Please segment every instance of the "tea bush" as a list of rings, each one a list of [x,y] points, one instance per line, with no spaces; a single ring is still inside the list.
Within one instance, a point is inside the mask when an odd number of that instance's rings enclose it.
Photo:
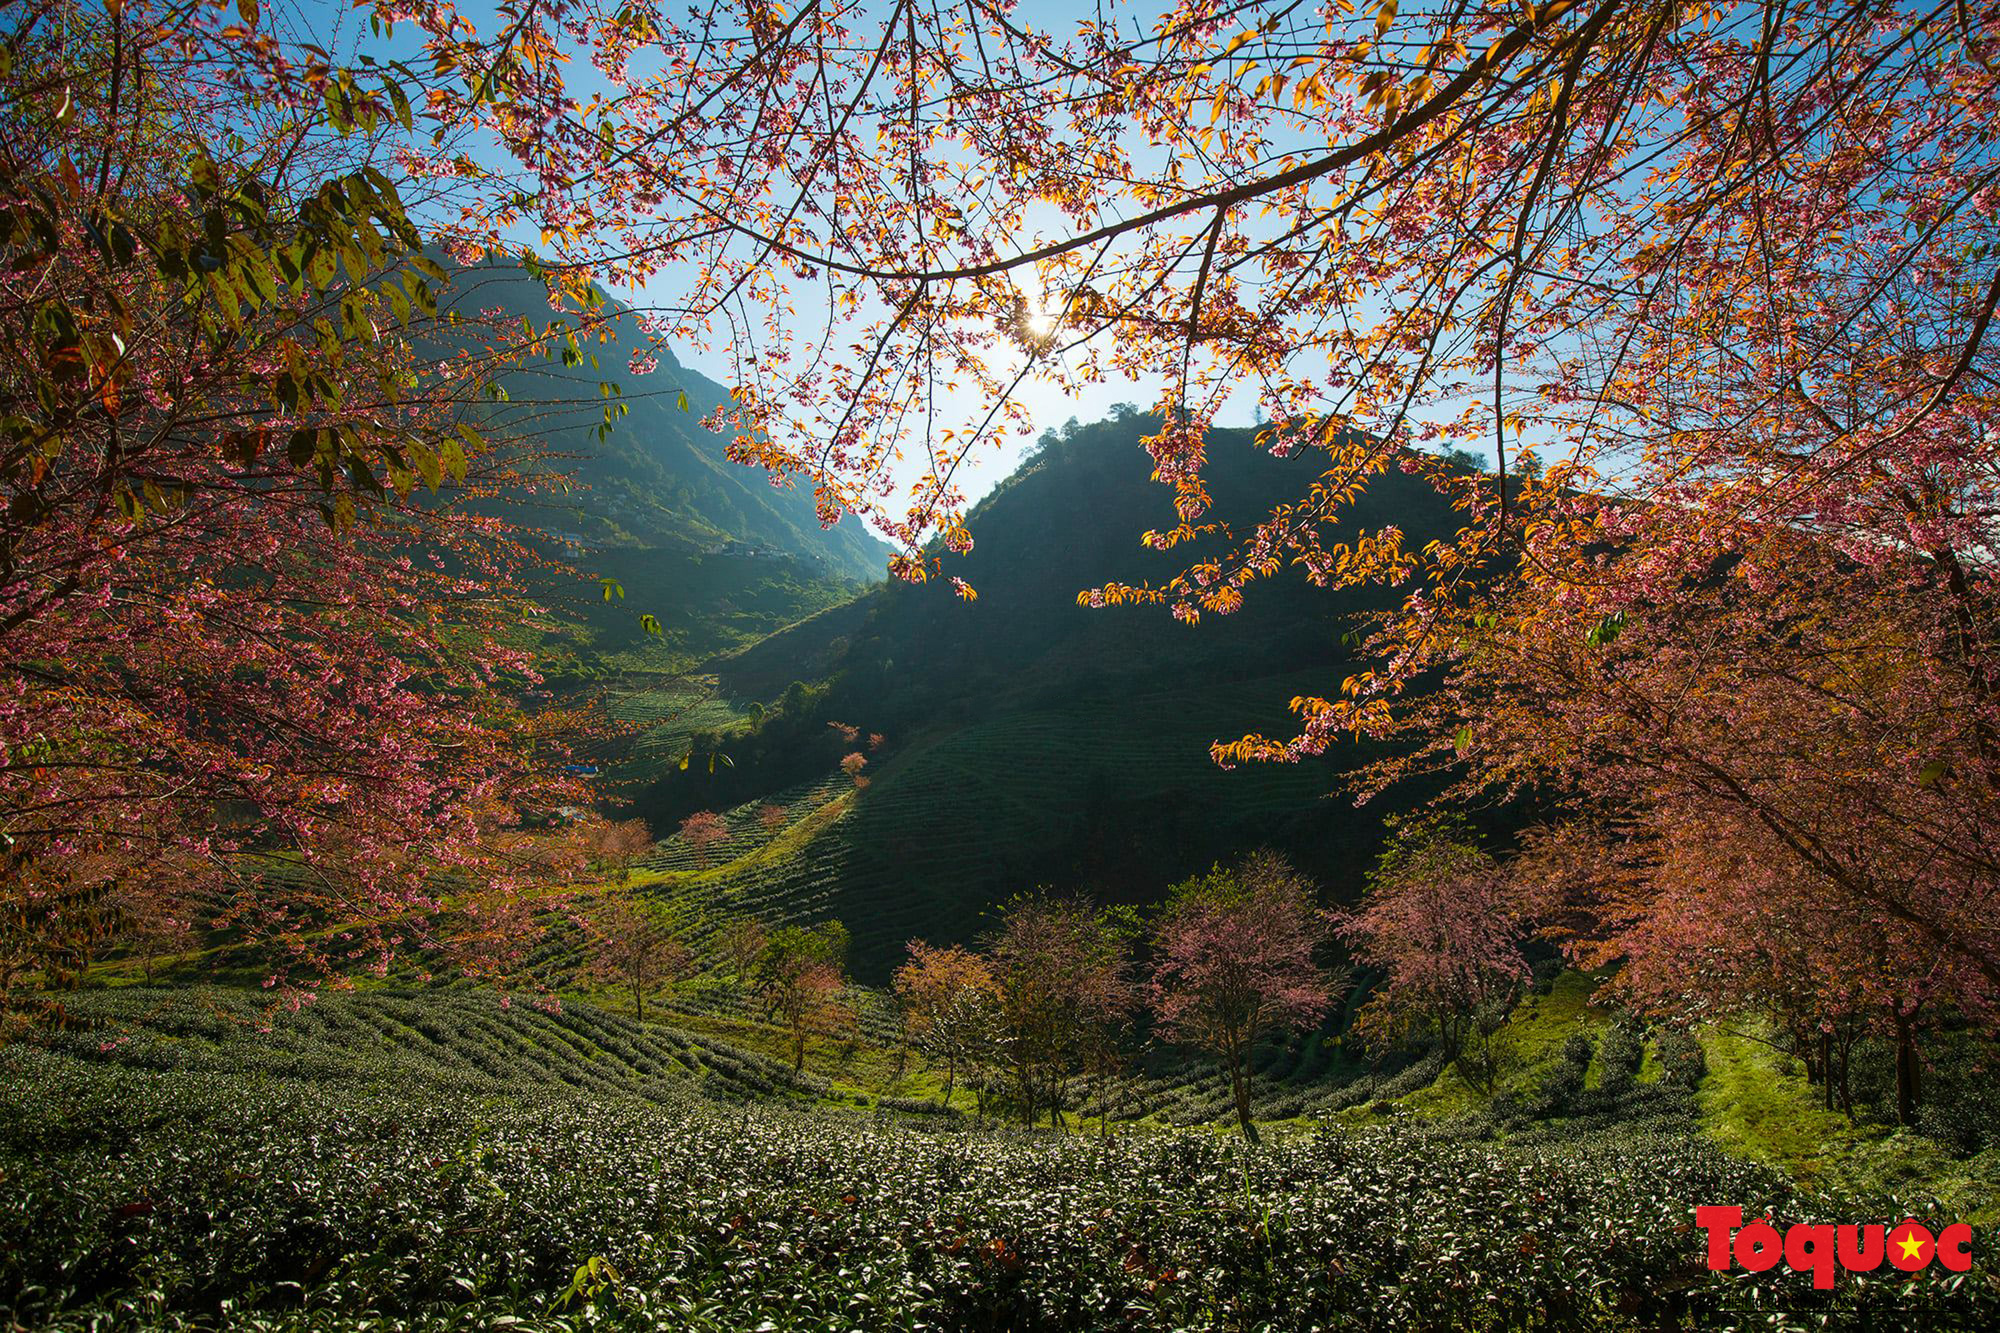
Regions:
[[[1581,1134],[1530,1148],[1481,1144],[1414,1129],[1298,1131],[1255,1150],[1208,1131],[1082,1136],[977,1131],[955,1121],[716,1102],[658,1086],[649,1100],[592,1087],[315,1078],[136,1059],[111,1051],[13,1049],[0,1054],[0,1299],[18,1325],[56,1330],[157,1328],[938,1329],[1562,1329],[1993,1326],[2000,1308],[1990,1276],[1844,1279],[1828,1294],[1787,1273],[1711,1275],[1691,1215],[1696,1202],[1738,1202],[1754,1217],[1881,1217],[1858,1202],[1815,1199],[1685,1133],[1626,1128],[1617,1142]]]

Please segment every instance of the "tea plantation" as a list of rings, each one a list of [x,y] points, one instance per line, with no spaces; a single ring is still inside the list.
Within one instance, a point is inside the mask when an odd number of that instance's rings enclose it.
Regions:
[[[475,1329],[1325,1329],[1986,1328],[2000,1321],[2000,1292],[1990,1274],[1846,1277],[1829,1293],[1787,1273],[1711,1275],[1690,1220],[1695,1203],[1725,1200],[1782,1220],[1924,1215],[1924,1201],[1811,1196],[1668,1118],[1622,1123],[1615,1139],[1578,1121],[1495,1142],[1438,1123],[1353,1127],[1322,1117],[1287,1122],[1258,1150],[1211,1130],[1113,1126],[1110,1133],[1026,1134],[947,1119],[836,1109],[819,1081],[705,1038],[567,1003],[558,1014],[468,991],[330,997],[298,1014],[266,1014],[253,994],[133,989],[87,997],[95,1028],[0,1052],[0,1307],[18,1328]]]

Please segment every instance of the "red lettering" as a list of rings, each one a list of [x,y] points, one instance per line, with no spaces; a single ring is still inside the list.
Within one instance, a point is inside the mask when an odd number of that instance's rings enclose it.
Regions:
[[[1695,1209],[1696,1224],[1706,1230],[1708,1239],[1707,1266],[1714,1271],[1727,1271],[1730,1266],[1730,1233],[1742,1223],[1742,1208],[1733,1206],[1701,1205]]]
[[[1835,1228],[1830,1225],[1815,1225],[1800,1224],[1790,1227],[1786,1234],[1784,1252],[1786,1261],[1796,1270],[1813,1272],[1815,1288],[1824,1290],[1834,1287],[1836,1265],[1835,1244]]]
[[[1777,1231],[1765,1220],[1757,1220],[1744,1225],[1736,1234],[1733,1247],[1736,1260],[1745,1268],[1754,1272],[1766,1271],[1775,1266],[1782,1256],[1783,1244]]]
[[[1937,1258],[1945,1269],[1955,1272],[1967,1272],[1972,1262],[1968,1249],[1972,1233],[1967,1223],[1956,1223],[1947,1226],[1938,1233],[1936,1244]]]
[[[1884,1258],[1884,1228],[1879,1225],[1843,1225],[1838,1228],[1837,1247],[1840,1264],[1849,1271],[1868,1272],[1879,1268]]]

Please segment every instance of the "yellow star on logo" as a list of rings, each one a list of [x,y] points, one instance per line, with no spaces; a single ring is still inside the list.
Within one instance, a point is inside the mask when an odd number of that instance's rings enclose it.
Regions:
[[[1901,1239],[1895,1242],[1902,1251],[1903,1260],[1914,1261],[1923,1250],[1923,1242],[1916,1237],[1914,1231],[1906,1231]]]

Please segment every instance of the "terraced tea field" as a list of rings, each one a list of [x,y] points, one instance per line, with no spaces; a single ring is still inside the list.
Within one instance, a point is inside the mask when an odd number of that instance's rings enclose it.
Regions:
[[[84,1059],[110,1058],[133,1068],[344,1084],[418,1085],[478,1094],[557,1090],[649,1100],[670,1100],[694,1094],[727,1100],[818,1095],[824,1083],[796,1079],[787,1065],[764,1055],[674,1027],[646,1024],[588,1003],[537,1004],[531,995],[504,999],[488,991],[466,988],[326,994],[296,1010],[274,1002],[261,991],[219,987],[130,987],[83,993],[69,1007],[89,1030],[54,1037],[55,1049]]]
[[[118,998],[158,1028],[149,1035],[0,1051],[0,1302],[18,1326],[46,1329],[648,1329],[1325,1330],[1976,1329],[2000,1318],[2000,1293],[1987,1272],[1854,1281],[1821,1293],[1800,1273],[1709,1274],[1688,1218],[1695,1203],[1726,1199],[1780,1220],[1874,1215],[1882,1201],[1813,1196],[1686,1133],[1649,1131],[1502,1147],[1435,1131],[1305,1125],[1258,1150],[1206,1131],[1040,1136],[776,1105],[768,1096],[728,1108],[693,1091],[709,1051],[597,1015],[490,1018],[451,998],[335,997],[317,1018],[253,1027],[254,999],[163,1010],[157,995]]]
[[[1042,868],[1056,858],[1082,867],[1055,889],[1095,888],[1112,896],[1151,897],[1162,883],[1126,884],[1133,861],[1160,860],[1160,874],[1193,872],[1229,843],[1253,845],[1307,821],[1321,847],[1345,840],[1372,847],[1380,818],[1328,802],[1325,775],[1303,766],[1260,766],[1233,772],[1220,771],[1206,757],[1220,720],[1264,719],[1271,703],[1313,683],[1309,676],[1244,680],[1221,698],[1208,691],[1198,699],[1170,691],[1132,696],[1100,706],[1087,701],[1017,711],[933,735],[901,739],[861,791],[839,775],[770,798],[786,810],[786,823],[775,837],[756,823],[760,800],[728,810],[729,838],[701,852],[672,836],[643,865],[649,885],[665,896],[697,890],[709,905],[779,921],[843,920],[853,933],[857,972],[882,983],[911,938],[968,941],[989,925],[982,913],[1013,894],[1043,886]]]

